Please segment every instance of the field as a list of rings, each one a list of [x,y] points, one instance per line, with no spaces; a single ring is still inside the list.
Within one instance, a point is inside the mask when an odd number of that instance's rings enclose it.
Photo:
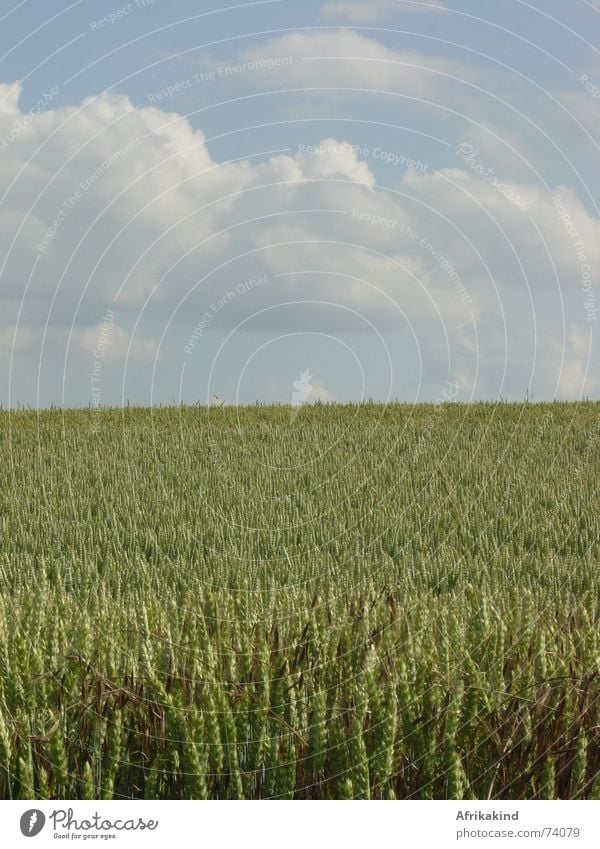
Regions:
[[[0,794],[1,798],[417,798],[600,798],[600,519],[598,496],[600,461],[600,404],[446,404],[432,405],[307,406],[291,415],[289,407],[137,409],[0,413]]]

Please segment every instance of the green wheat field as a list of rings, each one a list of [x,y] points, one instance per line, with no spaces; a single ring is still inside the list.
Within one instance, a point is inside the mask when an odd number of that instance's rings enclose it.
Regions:
[[[291,799],[462,799],[600,798],[600,404],[461,404],[430,405],[315,405],[291,412],[288,406],[0,412],[0,794],[1,798]]]

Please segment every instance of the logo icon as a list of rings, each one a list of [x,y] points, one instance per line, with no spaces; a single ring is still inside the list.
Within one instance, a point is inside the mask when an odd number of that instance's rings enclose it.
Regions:
[[[293,389],[291,407],[292,405],[292,420],[294,420],[298,414],[301,407],[308,402],[314,387],[311,382],[313,377],[308,369],[301,372],[300,379],[293,382]]]
[[[23,835],[27,837],[33,837],[38,835],[44,827],[46,818],[43,812],[38,809],[31,809],[22,814],[20,821],[20,828]]]

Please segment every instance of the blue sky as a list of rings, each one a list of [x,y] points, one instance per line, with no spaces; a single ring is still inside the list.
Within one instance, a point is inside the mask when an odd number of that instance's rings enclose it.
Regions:
[[[600,9],[593,2],[403,2],[392,0],[223,4],[140,0],[41,4],[29,1],[0,4],[0,403],[79,406],[131,403],[207,402],[216,395],[230,403],[291,402],[295,381],[308,371],[311,400],[437,400],[449,385],[458,400],[525,397],[574,399],[599,396],[596,332],[600,242]]]

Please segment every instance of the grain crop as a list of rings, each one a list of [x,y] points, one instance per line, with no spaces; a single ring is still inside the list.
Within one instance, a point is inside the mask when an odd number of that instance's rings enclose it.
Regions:
[[[3,798],[160,799],[250,798],[319,799],[453,799],[600,798],[600,510],[600,406],[593,403],[365,405],[308,405],[292,416],[288,406],[22,411],[0,412],[0,794]]]

